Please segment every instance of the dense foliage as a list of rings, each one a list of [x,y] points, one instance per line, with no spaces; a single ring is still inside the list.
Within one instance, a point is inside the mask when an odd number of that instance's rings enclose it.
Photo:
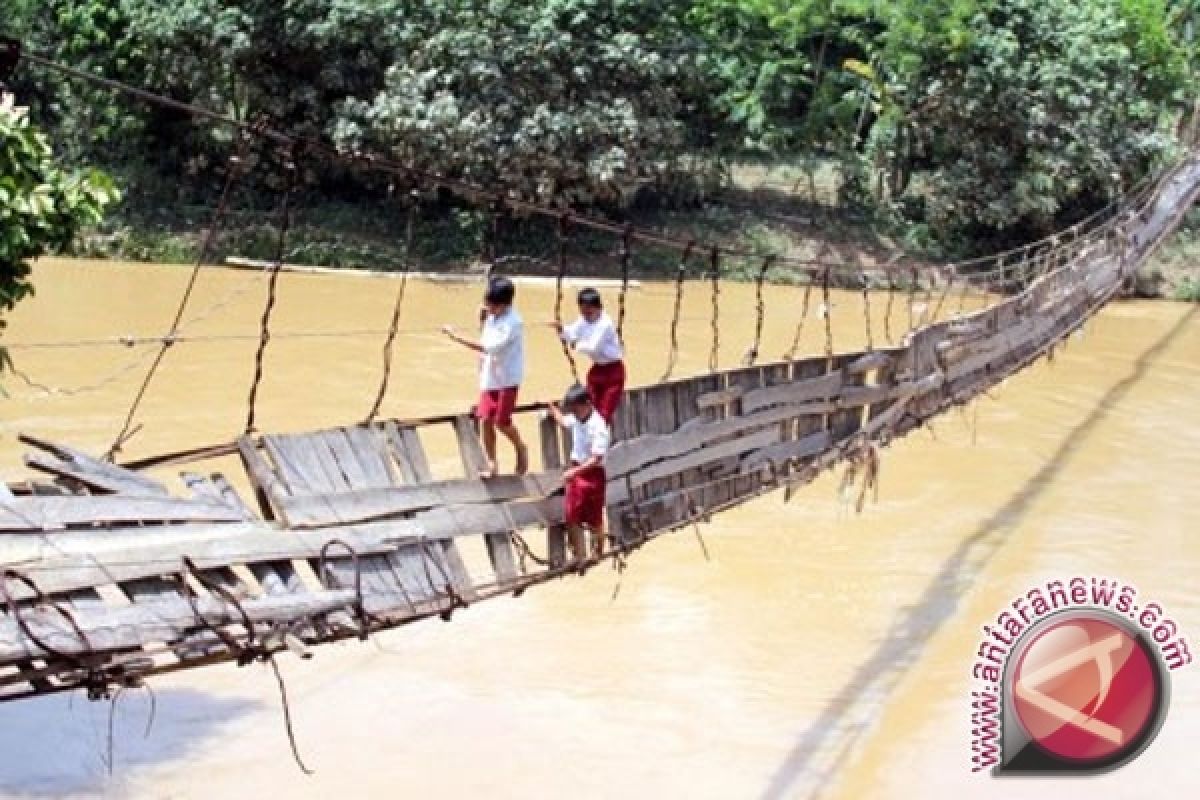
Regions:
[[[53,163],[48,138],[30,123],[25,109],[16,106],[12,95],[0,93],[0,314],[8,311],[33,290],[29,282],[30,260],[50,251],[65,247],[83,226],[96,223],[105,207],[117,199],[117,193],[107,177],[95,171],[65,172]],[[6,322],[0,316],[0,331]]]
[[[1171,156],[1178,132],[1194,110],[1197,0],[446,0],[16,0],[17,22],[34,48],[54,58],[246,119],[266,114],[278,127],[347,147],[386,153],[418,168],[561,204],[614,206],[638,187],[670,188],[688,165],[748,159],[834,162],[844,179],[842,196],[903,227],[913,243],[959,250],[1029,237],[1091,211]],[[134,187],[139,203],[154,206],[209,198],[230,145],[228,131],[33,69],[22,71],[19,88],[73,161],[99,160]],[[308,190],[330,199],[376,202],[389,181],[326,164],[307,163]],[[260,189],[272,187],[278,174],[268,163],[252,175]]]

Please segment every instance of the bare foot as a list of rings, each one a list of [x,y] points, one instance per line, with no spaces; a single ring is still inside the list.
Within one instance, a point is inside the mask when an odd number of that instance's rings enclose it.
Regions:
[[[523,444],[516,448],[516,460],[515,471],[517,475],[525,475],[528,471],[528,447]]]

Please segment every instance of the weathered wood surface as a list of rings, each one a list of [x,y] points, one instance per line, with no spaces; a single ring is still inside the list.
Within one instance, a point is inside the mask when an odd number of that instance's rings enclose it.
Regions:
[[[241,512],[224,503],[163,497],[116,495],[72,495],[68,496],[26,496],[6,501],[0,508],[0,532],[25,532],[54,530],[75,526],[106,525],[136,522],[164,523],[171,522],[236,522],[243,519]]]
[[[105,492],[119,492],[131,495],[146,495],[159,496],[168,494],[164,486],[141,474],[97,459],[81,451],[27,434],[22,434],[17,437],[20,442],[40,449],[46,454],[28,454],[25,459],[26,465],[33,469],[78,482],[94,490]]]
[[[536,527],[547,529],[546,553],[553,567],[565,565],[560,474],[566,437],[547,420],[540,423],[543,474],[478,481],[482,453],[471,419],[461,415],[403,424],[394,422],[240,440],[237,447],[264,510],[292,529],[257,520],[221,476],[185,476],[192,498],[171,498],[159,483],[75,451],[33,439],[35,468],[56,476],[59,487],[94,494],[14,494],[0,486],[0,527],[26,533],[0,539],[0,561],[30,578],[51,602],[34,609],[34,591],[15,577],[7,580],[21,619],[56,649],[143,674],[234,655],[206,626],[219,626],[237,639],[247,638],[240,612],[207,587],[215,584],[242,599],[257,635],[284,621],[310,641],[324,641],[358,631],[355,585],[380,626],[451,610],[460,601],[524,588],[557,573],[517,564],[510,537]],[[1012,267],[1012,278],[1042,275],[1019,293],[995,305],[911,331],[900,347],[735,369],[631,390],[614,426],[618,439],[608,457],[610,529],[630,545],[779,487],[794,487],[972,397],[1042,356],[1106,302],[1200,192],[1200,157],[1186,162],[1139,214],[1126,217],[1126,230]],[[5,608],[0,629],[0,699],[57,690],[78,679],[77,665],[42,653]],[[454,427],[465,478],[435,482],[420,439],[425,424]],[[482,536],[493,569],[481,575],[466,566],[454,542],[466,536]],[[87,633],[84,642],[53,605],[68,609]],[[200,619],[180,591],[183,580],[196,593]],[[200,572],[192,576],[183,564],[186,555]],[[109,527],[51,530],[77,524]]]

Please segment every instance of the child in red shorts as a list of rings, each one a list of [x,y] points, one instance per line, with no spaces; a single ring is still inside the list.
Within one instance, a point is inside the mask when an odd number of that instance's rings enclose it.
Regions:
[[[491,280],[484,296],[484,315],[480,341],[474,342],[458,335],[450,325],[443,326],[443,332],[454,341],[482,355],[480,367],[480,393],[475,412],[481,423],[481,437],[488,464],[480,475],[486,479],[497,474],[496,436],[497,430],[513,443],[516,455],[515,473],[524,475],[528,467],[528,450],[512,420],[520,383],[524,374],[523,323],[513,304],[516,289],[510,279],[499,277]]]
[[[577,299],[581,317],[566,327],[556,322],[550,324],[557,330],[560,337],[575,349],[589,357],[593,363],[587,374],[586,382],[588,391],[597,410],[607,423],[612,424],[614,414],[622,399],[626,377],[625,372],[623,347],[612,320],[604,310],[600,294],[593,288],[585,288],[579,292]]]
[[[603,553],[606,533],[604,520],[606,476],[603,464],[610,442],[609,427],[594,406],[587,390],[578,384],[569,389],[562,404],[569,413],[564,414],[554,402],[549,405],[549,412],[559,424],[570,430],[572,435],[571,464],[564,472],[565,494],[565,519],[569,541],[577,562],[582,563],[586,558],[584,529],[591,531],[593,556],[599,558]]]

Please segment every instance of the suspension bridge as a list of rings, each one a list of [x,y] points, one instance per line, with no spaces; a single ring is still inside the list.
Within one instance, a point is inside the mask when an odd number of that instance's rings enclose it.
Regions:
[[[827,470],[843,464],[863,498],[873,485],[880,448],[1042,359],[1117,295],[1200,195],[1200,154],[1195,152],[1106,210],[1045,240],[982,261],[924,270],[799,260],[792,265],[809,273],[795,338],[780,360],[761,362],[764,279],[773,257],[668,237],[510,198],[363,154],[346,154],[184,105],[183,110],[241,130],[225,188],[187,289],[108,454],[91,454],[26,433],[28,478],[0,486],[0,701],[83,688],[97,699],[159,674],[232,661],[245,664],[287,651],[307,656],[312,647],[457,612],[483,600],[512,595],[610,560],[618,564],[651,540],[769,492],[792,493]],[[285,249],[291,183],[281,197],[278,258],[271,264],[245,429],[229,442],[118,464],[121,447],[137,431],[136,416],[160,363],[179,342],[180,324],[250,141],[269,141],[291,154],[345,158],[507,209],[552,216],[559,221],[558,296],[568,267],[564,243],[572,228],[587,227],[613,236],[622,276],[619,317],[623,323],[632,249],[640,242],[675,249],[680,255],[667,369],[659,382],[629,390],[612,424],[615,443],[607,459],[607,509],[612,547],[584,563],[567,559],[560,478],[569,442],[537,404],[520,408],[520,415],[538,415],[540,467],[529,474],[478,478],[485,458],[469,413],[413,419],[380,419],[404,294],[402,279],[385,345],[382,381],[365,420],[301,434],[262,434],[255,426],[255,403]],[[723,258],[761,258],[754,337],[743,365],[722,370],[716,362]],[[711,284],[713,348],[707,374],[674,379],[679,304],[695,254]],[[863,287],[867,348],[839,352],[830,326],[830,286],[851,274]],[[173,493],[147,470],[198,462],[219,455],[237,455],[245,475],[181,473],[186,492]],[[462,474],[434,479],[429,443],[448,434],[457,445]],[[807,357],[796,350],[814,298],[824,319],[825,351]],[[907,332],[895,342],[890,331],[897,296],[908,306]],[[984,307],[968,311],[963,300],[972,292],[988,299]],[[872,330],[883,325],[888,343],[875,344]],[[233,483],[252,486],[252,496],[240,496]],[[870,303],[887,286],[885,307]],[[472,561],[463,552],[472,547],[486,557]],[[113,90],[144,93],[115,83]]]

